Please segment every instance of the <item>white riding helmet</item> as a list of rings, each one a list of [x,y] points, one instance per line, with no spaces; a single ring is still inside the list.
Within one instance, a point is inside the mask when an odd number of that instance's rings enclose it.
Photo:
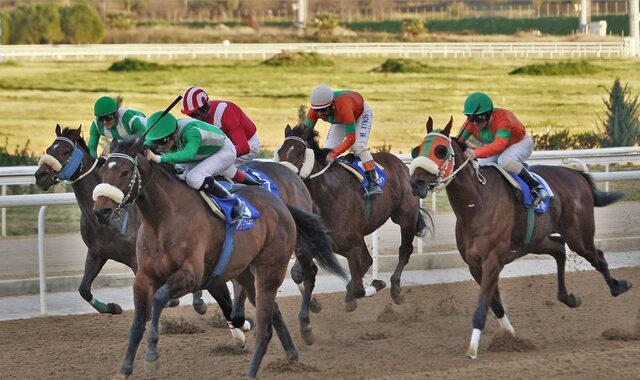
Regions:
[[[332,103],[334,99],[334,95],[332,89],[325,85],[321,85],[314,88],[311,94],[311,108],[316,109],[320,109],[328,107]]]

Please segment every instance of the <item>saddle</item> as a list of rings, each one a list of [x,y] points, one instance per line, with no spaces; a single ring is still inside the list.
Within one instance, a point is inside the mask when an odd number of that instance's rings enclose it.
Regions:
[[[336,162],[347,171],[355,176],[365,190],[367,189],[369,182],[365,174],[365,171],[361,159],[353,153],[348,154],[337,158]],[[378,184],[381,188],[385,186],[387,182],[387,177],[383,167],[376,163],[376,171],[378,178]]]
[[[508,172],[498,164],[494,163],[489,163],[481,166],[482,167],[493,167],[505,178],[512,189],[517,200],[527,208],[531,207],[533,202],[533,198],[531,194],[531,190],[527,184],[522,179],[516,175]],[[551,196],[535,208],[536,213],[543,214],[547,212],[550,206],[551,197],[553,197],[553,193],[549,185],[542,177],[531,171],[531,175],[540,182],[549,194]]]

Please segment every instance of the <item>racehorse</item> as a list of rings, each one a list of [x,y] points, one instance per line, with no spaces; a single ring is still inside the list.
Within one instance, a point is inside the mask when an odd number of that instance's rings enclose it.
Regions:
[[[276,330],[290,361],[297,361],[298,354],[275,301],[276,293],[284,278],[290,257],[299,238],[307,245],[320,265],[340,275],[341,269],[331,250],[330,240],[319,217],[287,205],[271,193],[257,186],[243,187],[236,192],[259,210],[260,214],[252,228],[234,233],[233,251],[226,268],[219,277],[210,277],[211,273],[219,258],[229,228],[223,220],[213,215],[199,194],[160,166],[149,162],[142,154],[143,140],[131,140],[118,143],[100,171],[103,183],[94,190],[94,210],[99,219],[105,221],[121,206],[123,200],[136,205],[142,220],[138,235],[136,249],[139,265],[134,284],[135,311],[128,346],[120,374],[126,377],[132,373],[134,357],[144,332],[146,322],[151,316],[151,327],[145,359],[149,370],[155,370],[159,366],[157,349],[159,316],[168,299],[196,291],[211,284],[222,284],[234,278],[243,286],[251,303],[256,306],[256,344],[248,375],[255,378],[272,334],[272,325]]]
[[[373,263],[365,242],[364,237],[377,229],[391,217],[392,221],[401,227],[401,244],[399,248],[399,260],[391,279],[391,296],[395,303],[399,304],[403,301],[400,285],[401,274],[413,251],[413,236],[424,236],[427,226],[425,215],[419,205],[419,199],[411,193],[408,169],[399,158],[389,153],[373,153],[374,161],[383,167],[388,177],[387,185],[383,188],[383,192],[369,200],[363,199],[362,188],[357,179],[350,173],[336,164],[324,169],[325,152],[320,148],[317,140],[318,132],[302,126],[291,128],[288,124],[285,130],[285,140],[276,153],[276,159],[303,178],[312,197],[319,209],[323,220],[331,232],[335,252],[343,256],[348,260],[351,277],[345,298],[345,307],[348,312],[357,309],[357,299],[366,296],[362,278]],[[378,279],[377,289],[384,287],[384,283]]]
[[[413,149],[417,156],[411,164],[412,175],[411,184],[414,194],[424,198],[429,191],[446,186],[447,195],[456,217],[456,239],[460,254],[469,267],[472,276],[480,286],[480,294],[473,318],[473,329],[467,357],[475,359],[481,334],[485,325],[487,311],[490,306],[502,327],[515,336],[515,331],[506,315],[501,299],[498,285],[499,275],[505,265],[529,253],[552,255],[557,263],[558,300],[570,307],[578,307],[581,303],[580,298],[567,292],[565,282],[565,243],[602,274],[614,297],[627,291],[632,285],[626,281],[613,278],[610,273],[603,252],[594,246],[594,207],[604,207],[622,198],[622,193],[599,191],[588,174],[570,168],[551,166],[536,166],[531,169],[546,180],[554,194],[548,212],[534,216],[533,233],[528,226],[528,211],[514,195],[513,189],[495,168],[478,168],[474,161],[464,160],[463,151],[467,148],[450,136],[453,120],[449,121],[444,130],[433,131],[433,120],[429,118],[426,126],[427,134],[422,144]]]

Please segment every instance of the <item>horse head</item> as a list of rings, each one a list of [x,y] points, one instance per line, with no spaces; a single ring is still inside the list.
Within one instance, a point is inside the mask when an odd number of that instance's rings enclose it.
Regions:
[[[427,134],[420,145],[413,148],[412,153],[413,159],[410,166],[411,178],[411,185],[413,194],[422,198],[426,197],[429,191],[441,189],[451,180],[453,170],[455,163],[455,152],[450,134],[453,122],[452,116],[444,130],[433,130],[433,120],[430,116],[426,124]]]
[[[114,146],[105,163],[100,170],[101,183],[94,188],[93,195],[94,205],[93,209],[100,223],[106,224],[113,213],[118,214],[125,208],[133,204],[141,192],[142,181],[140,171],[146,169],[150,164],[142,154],[144,147],[144,140],[136,138],[122,141]]]
[[[58,123],[55,130],[56,137],[39,161],[37,170],[34,175],[36,179],[36,183],[38,187],[45,191],[61,181],[69,180],[78,175],[82,168],[83,160],[90,160],[88,150],[84,141],[81,135],[81,125],[76,129],[65,127],[63,131]]]
[[[319,133],[312,128],[305,127],[304,125],[299,125],[293,128],[288,124],[285,129],[285,138],[283,143],[276,153],[274,159],[290,169],[301,177],[306,178],[310,175],[315,163],[316,156],[315,151],[319,150],[316,138]]]

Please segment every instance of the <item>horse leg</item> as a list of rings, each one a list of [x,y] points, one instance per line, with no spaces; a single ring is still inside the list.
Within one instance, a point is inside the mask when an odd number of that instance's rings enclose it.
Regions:
[[[189,270],[181,269],[176,272],[169,277],[168,281],[157,290],[155,292],[152,299],[151,324],[151,329],[149,334],[147,351],[145,357],[145,369],[148,374],[153,374],[160,366],[159,359],[159,355],[157,351],[157,344],[159,340],[159,327],[158,329],[160,315],[170,298],[177,298],[187,293],[188,290],[192,290],[195,285],[195,281],[193,273]]]
[[[91,250],[88,250],[85,262],[84,272],[82,280],[78,290],[82,298],[86,301],[100,313],[119,314],[123,313],[120,304],[112,303],[105,304],[93,296],[91,290],[91,286],[96,277],[102,269],[108,259],[94,254]]]
[[[401,244],[399,248],[399,256],[398,263],[391,277],[391,287],[390,292],[394,303],[399,304],[403,303],[404,298],[401,294],[401,289],[400,285],[401,277],[404,268],[409,261],[410,256],[413,252],[413,240],[415,233],[415,228],[401,227]]]
[[[229,290],[226,284],[222,284],[222,285],[209,288],[207,290],[216,301],[224,315],[231,333],[234,343],[239,347],[244,348],[245,342],[245,337],[243,332],[239,329],[234,327],[231,321],[232,308],[233,306]]]
[[[368,253],[364,240],[361,239],[361,244],[353,247],[350,249],[348,255],[344,255],[348,258],[349,267],[351,275],[351,279],[347,285],[347,292],[345,296],[345,309],[348,313],[354,311],[357,307],[356,299],[365,297],[366,293],[363,283],[363,278],[369,268],[372,264],[372,259]],[[363,246],[366,248],[363,250]]]
[[[481,270],[480,293],[477,305],[473,317],[473,327],[472,334],[468,350],[466,356],[472,359],[477,359],[477,354],[480,338],[486,322],[486,314],[491,303],[493,303],[496,294],[499,276],[503,266],[492,254],[486,260],[482,262],[482,268],[473,268],[471,272]]]
[[[296,251],[297,258],[296,262],[299,266],[299,274],[302,278],[303,285],[300,289],[302,293],[302,302],[298,316],[300,332],[305,344],[312,345],[314,341],[314,337],[310,325],[310,320],[309,313],[312,295],[312,292],[315,286],[315,279],[318,269],[309,255],[307,255],[301,251]],[[292,267],[292,273],[294,272]]]
[[[251,319],[246,317],[245,308],[245,302],[247,297],[246,293],[244,289],[236,280],[232,281],[233,286],[234,298],[232,311],[230,320],[232,325],[236,328],[240,328],[242,332],[247,332],[251,330],[253,323]],[[251,273],[249,268],[244,270],[247,271],[251,279],[253,279],[253,275]]]
[[[508,332],[513,336],[515,336],[515,330],[511,324],[507,316],[503,306],[498,285],[497,284],[495,294],[491,303],[491,308],[499,323],[502,328]],[[470,267],[470,272],[476,281],[480,286],[482,278],[482,267]]]
[[[292,267],[290,272],[292,279],[298,286],[300,292],[304,297],[305,288],[303,284],[304,278],[301,265],[297,259]],[[311,299],[309,303],[309,308],[311,312],[315,313],[319,313],[322,309],[322,305],[315,297],[311,296]],[[301,250],[296,249],[296,258],[301,254]],[[313,266],[316,275],[318,270],[317,266],[314,263]]]
[[[134,300],[135,310],[130,333],[129,340],[125,356],[119,373],[114,378],[126,378],[133,373],[133,364],[137,350],[142,339],[151,308],[151,297],[153,294],[153,290],[150,285],[136,276],[136,280],[134,284]]]
[[[618,280],[611,276],[607,262],[602,251],[596,248],[593,242],[593,232],[588,239],[581,235],[585,235],[584,231],[568,231],[570,233],[564,233],[562,234],[566,240],[569,248],[584,258],[597,270],[601,273],[610,289],[611,295],[615,297],[625,292],[631,288],[631,283],[624,280]],[[577,223],[573,225],[575,230],[581,225]]]
[[[207,309],[207,305],[202,298],[202,290],[200,290],[192,294],[193,298],[192,305],[194,309],[198,314],[202,315],[206,314]]]
[[[581,305],[581,299],[577,296],[571,293],[568,293],[565,282],[565,268],[566,258],[565,243],[563,238],[558,236],[549,236],[535,246],[533,253],[540,254],[546,254],[550,255],[555,259],[557,266],[558,289],[557,298],[559,301],[572,308],[577,307]]]

